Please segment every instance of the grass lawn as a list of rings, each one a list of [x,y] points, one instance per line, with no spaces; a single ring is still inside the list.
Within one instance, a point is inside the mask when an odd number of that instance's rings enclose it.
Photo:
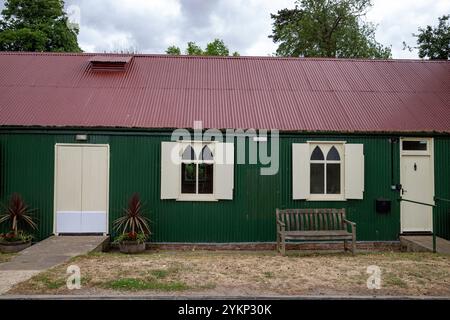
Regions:
[[[39,274],[27,281],[19,284],[11,290],[8,294],[132,294],[177,295],[213,295],[217,296],[236,295],[422,295],[450,296],[450,256],[438,255],[427,253],[408,253],[390,252],[362,253],[352,256],[347,253],[310,253],[290,251],[287,257],[278,256],[275,252],[196,251],[156,251],[138,255],[125,255],[117,253],[98,253],[74,258],[70,262]],[[66,286],[66,267],[72,264],[79,265],[81,272],[81,290],[68,290]],[[381,268],[381,289],[369,290],[366,285],[368,277],[367,266],[375,265]]]
[[[0,253],[0,263],[6,262],[10,260],[14,255],[15,254],[12,254]]]

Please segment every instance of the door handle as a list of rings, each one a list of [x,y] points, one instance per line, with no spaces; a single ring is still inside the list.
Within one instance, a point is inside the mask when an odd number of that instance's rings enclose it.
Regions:
[[[402,189],[402,195],[408,191],[402,188],[401,191]]]

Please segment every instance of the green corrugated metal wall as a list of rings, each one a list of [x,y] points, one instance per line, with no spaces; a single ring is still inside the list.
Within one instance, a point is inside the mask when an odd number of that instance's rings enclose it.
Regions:
[[[450,199],[450,139],[437,137],[434,141],[435,159],[435,193],[436,197],[440,197],[446,199]],[[436,216],[437,234],[440,236],[450,240],[450,202],[440,201],[435,201],[436,206],[434,210]]]
[[[274,213],[276,208],[327,207],[347,207],[349,218],[357,223],[357,240],[397,240],[400,228],[399,204],[396,200],[397,193],[390,190],[391,180],[391,144],[388,136],[364,136],[282,135],[280,142],[280,169],[278,174],[273,176],[260,176],[259,165],[235,165],[234,200],[214,202],[179,202],[171,200],[160,200],[160,141],[169,139],[169,135],[153,133],[90,132],[89,143],[105,143],[110,145],[110,223],[119,216],[130,195],[135,192],[139,192],[147,207],[152,224],[153,234],[152,241],[161,242],[230,242],[275,241],[275,224]],[[342,202],[292,201],[291,182],[291,144],[324,139],[333,140],[344,140],[350,143],[363,143],[365,155],[365,189],[364,200],[351,200]],[[54,143],[74,143],[75,132],[2,132],[0,134],[0,197],[3,202],[13,192],[20,192],[31,207],[38,208],[39,228],[38,239],[44,238],[53,233]],[[450,148],[450,138],[435,139],[436,185],[436,195],[450,198],[450,166],[449,162]],[[449,205],[436,208],[439,218],[439,235],[449,238]],[[374,200],[379,197],[389,198],[393,200],[392,212],[388,214],[376,214]],[[394,144],[394,183],[399,181],[399,146]]]

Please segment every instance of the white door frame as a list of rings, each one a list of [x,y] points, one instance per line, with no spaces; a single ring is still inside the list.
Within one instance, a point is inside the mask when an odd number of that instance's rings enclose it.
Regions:
[[[434,153],[434,139],[429,137],[402,137],[399,144],[400,150],[400,184],[404,187],[404,176],[402,162],[402,158],[409,156],[424,156],[429,157],[430,161],[431,181],[432,195],[433,197],[429,203],[434,205],[435,188],[435,184]],[[427,139],[428,143],[428,147],[426,151],[416,150],[403,150],[403,141],[422,141]],[[410,230],[404,230],[403,222],[402,207],[402,203],[400,203],[400,232],[415,232]],[[431,230],[428,231],[433,232],[433,226],[431,223]],[[407,194],[404,198],[408,199]],[[435,209],[432,206],[431,210]],[[408,200],[414,200],[413,198]],[[418,232],[422,232],[419,229]],[[421,204],[416,204],[419,206]],[[434,212],[432,211],[432,216]],[[427,230],[423,232],[428,232]]]
[[[63,146],[94,147],[107,147],[107,180],[106,184],[107,186],[106,203],[107,201],[106,210],[106,231],[105,235],[109,234],[109,190],[110,168],[110,148],[109,144],[93,144],[85,143],[87,144],[79,143],[56,143],[54,149],[54,196],[53,219],[53,234],[58,235],[56,228],[57,224],[57,216],[56,212],[57,206],[57,187],[56,183],[57,181],[58,147]]]

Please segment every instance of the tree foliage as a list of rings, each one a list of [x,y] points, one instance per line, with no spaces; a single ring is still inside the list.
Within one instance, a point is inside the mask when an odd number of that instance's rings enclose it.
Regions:
[[[68,18],[64,10],[64,1],[60,0],[5,0],[5,7],[1,13],[2,17],[0,24],[0,50],[9,51],[46,51],[69,52],[80,52],[81,50],[78,45],[77,40],[78,29],[72,29],[68,27]]]
[[[376,27],[371,23],[364,21],[365,14],[372,5],[370,0],[297,0],[295,9],[284,9],[270,15],[273,20],[272,35],[268,36],[280,45],[275,53],[280,56],[331,57],[354,58],[391,58],[391,47],[386,47],[376,41],[375,36]]]
[[[194,42],[188,42],[185,52],[186,55],[190,55],[201,56],[201,55],[208,56],[229,56],[230,52],[228,48],[225,44],[223,40],[219,39],[214,39],[213,41],[207,44],[205,49],[203,49],[198,45]],[[176,46],[171,46],[166,49],[166,54],[177,55],[181,55],[181,49]],[[235,56],[239,56],[239,52],[233,52],[232,55]]]
[[[429,26],[429,25],[424,28],[418,28],[419,34],[413,34],[413,36],[417,37],[417,43],[418,47],[416,47],[419,51],[418,53],[420,58],[439,59],[444,59],[446,60],[450,58],[450,15],[444,15],[438,18],[438,25],[435,27]]]
[[[166,54],[173,55],[180,55],[181,53],[181,51],[179,47],[175,46],[169,46],[166,50]]]
[[[194,42],[188,42],[187,47],[185,53],[188,55],[202,55],[204,54],[202,49]]]

